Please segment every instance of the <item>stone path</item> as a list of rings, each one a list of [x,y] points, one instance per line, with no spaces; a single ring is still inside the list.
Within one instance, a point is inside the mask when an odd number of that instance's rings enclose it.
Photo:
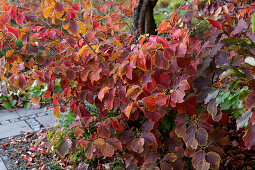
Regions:
[[[9,112],[11,111],[5,110],[0,110],[0,139],[4,138],[19,135],[23,133],[21,132],[32,132],[37,131],[41,129],[46,128],[53,126],[56,122],[57,118],[55,117],[54,116],[52,112],[49,113],[49,111],[44,109],[33,110],[25,109],[18,109],[20,110]]]
[[[0,139],[15,136],[22,134],[22,132],[32,132],[39,131],[40,129],[52,127],[57,121],[57,117],[54,117],[53,112],[45,109],[32,110],[26,109],[18,109],[20,110],[9,112],[11,111],[5,110],[0,110]],[[0,154],[0,170],[7,170],[7,169],[2,160]]]

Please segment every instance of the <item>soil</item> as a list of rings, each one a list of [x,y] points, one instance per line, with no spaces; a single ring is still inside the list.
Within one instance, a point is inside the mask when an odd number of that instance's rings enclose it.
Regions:
[[[34,148],[34,145],[42,132],[43,131],[36,133],[28,133],[21,135],[9,138],[5,138],[0,140],[0,155],[4,163],[8,170],[27,170],[25,169],[33,170],[42,169],[42,167],[45,169],[60,169],[57,164],[55,165],[51,163],[55,161],[54,160],[55,156],[51,153],[46,153],[44,149],[41,149],[40,145],[36,148]]]

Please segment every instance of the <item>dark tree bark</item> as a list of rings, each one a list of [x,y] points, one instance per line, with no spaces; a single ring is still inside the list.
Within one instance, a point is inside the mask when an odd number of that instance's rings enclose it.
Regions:
[[[138,35],[141,34],[146,34],[155,35],[156,33],[156,26],[153,14],[153,10],[158,0],[140,0],[139,5],[135,8],[134,12],[133,23],[134,24],[133,27],[134,31],[138,33]]]

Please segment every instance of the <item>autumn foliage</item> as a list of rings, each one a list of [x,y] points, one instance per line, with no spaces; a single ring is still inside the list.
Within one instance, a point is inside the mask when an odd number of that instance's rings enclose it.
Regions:
[[[255,115],[253,111],[255,104],[254,80],[255,52],[254,44],[255,40],[254,31],[255,18],[253,15],[255,4],[244,1],[218,2],[194,1],[181,7],[187,13],[181,16],[176,12],[158,26],[158,35],[142,35],[137,37],[129,21],[137,4],[135,0],[128,2],[124,1],[120,3],[109,1],[97,6],[93,5],[91,0],[83,0],[79,3],[74,3],[69,0],[42,0],[43,14],[38,15],[26,7],[19,7],[14,4],[10,5],[2,0],[0,20],[0,50],[6,52],[0,57],[1,89],[3,94],[11,91],[24,90],[29,87],[35,82],[48,85],[47,91],[43,94],[42,99],[51,98],[55,116],[59,117],[59,111],[65,112],[65,106],[69,105],[72,113],[76,115],[68,131],[61,131],[62,137],[56,135],[49,140],[48,151],[53,147],[57,148],[58,153],[64,158],[68,159],[81,150],[87,156],[80,162],[87,163],[89,159],[95,160],[100,158],[123,161],[127,169],[141,168],[146,169],[182,169],[190,165],[197,169],[219,169],[221,158],[225,155],[224,148],[230,145],[229,138],[229,132],[226,125],[230,120],[237,119],[236,123],[237,127],[244,131],[239,147],[251,149],[255,144]],[[210,24],[210,30],[197,34],[192,34],[193,29],[202,24]],[[94,104],[100,113],[96,116],[86,107]],[[58,79],[62,89],[58,92],[54,91]],[[22,48],[17,46],[17,40],[22,42]],[[36,98],[31,100],[38,103],[40,99]],[[200,22],[195,25],[194,18]],[[103,168],[99,163],[96,167]],[[84,135],[89,131],[89,135]]]

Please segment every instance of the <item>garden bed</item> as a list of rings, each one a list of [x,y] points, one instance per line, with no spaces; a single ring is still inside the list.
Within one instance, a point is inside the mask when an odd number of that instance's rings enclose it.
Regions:
[[[25,134],[9,138],[5,138],[0,140],[0,154],[2,159],[4,163],[7,168],[12,170],[19,169],[25,170],[26,169],[33,170],[48,166],[52,169],[62,169],[60,165],[61,164],[58,164],[56,160],[60,158],[55,155],[51,153],[46,153],[44,149],[40,149],[40,147],[39,147],[35,149],[33,146],[38,139],[42,131],[41,132],[35,133],[25,133]]]

